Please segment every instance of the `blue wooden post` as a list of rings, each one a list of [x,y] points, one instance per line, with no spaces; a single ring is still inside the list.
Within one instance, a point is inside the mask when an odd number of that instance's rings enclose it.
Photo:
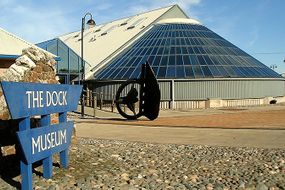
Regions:
[[[27,164],[24,158],[23,152],[22,151],[21,156],[20,165],[22,182],[21,189],[24,190],[32,190],[32,164]],[[25,117],[27,118],[20,119],[19,126],[19,131],[31,130],[30,129],[30,119],[29,117]]]
[[[68,166],[68,149],[65,150],[61,152],[60,153],[60,163],[62,167],[67,168]],[[59,123],[63,123],[67,122],[67,112],[61,112],[63,113],[59,113]]]
[[[22,190],[32,190],[32,163],[42,160],[43,162],[43,178],[52,178],[52,155],[60,152],[60,162],[63,168],[68,168],[68,149],[70,145],[74,123],[71,121],[67,122],[67,112],[72,111],[77,109],[77,104],[82,90],[82,86],[74,85],[58,85],[46,84],[30,83],[10,82],[2,81],[1,84],[10,113],[12,119],[19,119],[19,132],[16,133],[21,146],[21,159],[20,163],[22,179]],[[36,128],[30,129],[30,116],[41,115],[40,123],[40,127]],[[59,113],[59,124],[51,125],[51,113]]]
[[[49,156],[44,159],[43,160],[43,177],[47,179],[51,178],[52,176],[52,167],[53,165],[52,160],[52,156]],[[50,115],[43,115],[41,116],[40,125],[41,127],[45,126],[49,126],[51,122],[51,118]]]

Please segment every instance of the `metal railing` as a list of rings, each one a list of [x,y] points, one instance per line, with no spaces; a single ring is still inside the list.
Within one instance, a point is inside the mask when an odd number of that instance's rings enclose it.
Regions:
[[[96,109],[107,111],[115,112],[115,94],[105,94],[102,92],[96,93],[98,92],[92,92],[90,91],[83,95],[83,102],[86,107],[88,107],[93,108],[94,116],[96,115]]]

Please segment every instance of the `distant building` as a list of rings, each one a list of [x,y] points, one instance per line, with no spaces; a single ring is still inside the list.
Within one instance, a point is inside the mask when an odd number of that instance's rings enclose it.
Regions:
[[[164,8],[158,9],[96,26],[84,32],[84,61],[86,61],[86,81],[88,88],[94,92],[103,92],[103,94],[115,94],[119,84],[127,79],[139,77],[141,64],[149,61],[159,82],[162,97],[161,102],[161,108],[198,108],[232,106],[258,105],[267,104],[273,99],[277,99],[277,102],[283,101],[283,97],[285,93],[284,84],[284,78],[251,56],[212,31],[195,19],[189,18],[177,4]],[[76,31],[39,44],[39,46],[61,57],[61,62],[58,63],[58,73],[69,81],[80,75],[80,37],[80,31]]]

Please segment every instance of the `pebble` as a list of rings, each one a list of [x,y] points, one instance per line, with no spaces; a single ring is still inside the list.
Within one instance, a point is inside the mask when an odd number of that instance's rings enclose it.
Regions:
[[[123,173],[122,175],[121,173],[121,178],[126,181],[128,181],[130,179],[128,174],[127,173]]]
[[[265,184],[261,183],[259,183],[256,188],[258,190],[268,190],[268,188]]]
[[[48,180],[39,175],[42,171],[42,167],[36,168],[38,172],[33,174],[34,189],[56,190],[59,189],[130,189],[134,190],[139,189],[193,189],[216,190],[239,189],[274,190],[285,189],[285,149],[274,149],[225,147],[194,145],[158,144],[109,140],[102,140],[87,138],[78,138],[77,144],[73,144],[70,148],[69,163],[69,169],[64,169],[57,167],[53,167],[53,178]],[[5,178],[0,178],[0,190],[9,189],[16,189],[20,187]],[[11,171],[19,169],[18,163],[1,163],[2,171]],[[53,157],[53,163],[60,163],[58,154]],[[20,182],[20,176],[13,178],[16,182]],[[6,172],[1,172],[2,177]]]

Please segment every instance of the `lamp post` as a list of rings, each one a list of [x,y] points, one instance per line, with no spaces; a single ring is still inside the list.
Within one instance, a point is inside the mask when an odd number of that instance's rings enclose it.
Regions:
[[[81,117],[84,118],[84,89],[85,73],[85,62],[83,56],[84,56],[83,52],[84,48],[84,39],[83,35],[85,28],[85,19],[88,14],[90,17],[86,24],[90,26],[95,26],[96,24],[92,17],[92,14],[88,12],[89,13],[86,13],[82,19],[81,36],[81,69],[82,74],[81,78],[83,87],[83,90],[81,96]]]

